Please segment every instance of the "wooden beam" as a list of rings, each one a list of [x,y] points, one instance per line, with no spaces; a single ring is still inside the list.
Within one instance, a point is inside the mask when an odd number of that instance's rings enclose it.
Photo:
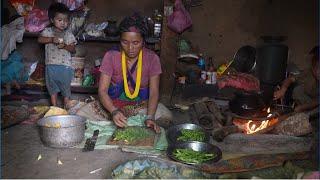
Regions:
[[[177,58],[177,47],[176,42],[177,38],[177,34],[169,29],[168,30],[167,23],[167,17],[164,16],[162,25],[161,46],[160,58],[163,74],[162,72],[160,83],[160,90],[161,96],[165,95],[169,96],[172,92],[175,79],[174,80],[173,74],[175,70],[175,66]],[[164,6],[163,12],[165,11],[165,7],[168,6],[173,6],[172,2],[169,0],[164,0]]]

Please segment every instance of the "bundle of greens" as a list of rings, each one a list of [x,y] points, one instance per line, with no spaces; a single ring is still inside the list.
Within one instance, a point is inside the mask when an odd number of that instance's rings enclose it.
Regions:
[[[181,129],[181,134],[177,139],[177,140],[184,141],[198,141],[203,142],[205,138],[205,133],[199,130],[195,130],[183,129],[182,131]]]
[[[123,141],[127,143],[130,143],[139,140],[145,139],[151,136],[153,134],[148,129],[141,127],[128,127],[124,129],[117,129],[114,134],[114,141]]]
[[[215,154],[211,153],[200,152],[191,150],[192,149],[176,149],[173,153],[174,156],[178,159],[184,162],[189,163],[195,163],[197,164],[202,163],[213,159],[217,156]]]

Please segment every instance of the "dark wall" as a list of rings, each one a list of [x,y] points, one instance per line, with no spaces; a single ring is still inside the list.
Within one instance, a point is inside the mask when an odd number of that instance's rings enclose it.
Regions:
[[[196,47],[202,52],[208,56],[212,56],[219,63],[231,60],[238,49],[244,45],[248,45],[257,46],[260,42],[259,37],[262,35],[281,35],[288,36],[288,40],[285,43],[289,46],[290,52],[290,60],[296,63],[302,68],[306,68],[307,64],[305,62],[307,54],[318,41],[317,35],[318,29],[317,23],[318,19],[316,0],[246,0],[203,0],[203,6],[191,8],[191,14],[193,22],[193,27],[192,32],[185,32],[184,36],[191,40]]]

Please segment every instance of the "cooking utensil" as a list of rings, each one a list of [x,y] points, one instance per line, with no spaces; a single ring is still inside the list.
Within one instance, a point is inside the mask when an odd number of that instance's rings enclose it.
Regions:
[[[234,56],[234,59],[232,65],[229,66],[240,72],[247,73],[251,72],[255,69],[256,63],[256,50],[254,47],[247,45],[246,46],[242,46],[236,53]]]
[[[171,127],[168,129],[167,133],[166,133],[169,144],[173,144],[185,142],[186,141],[181,141],[177,139],[181,136],[181,131],[184,129],[192,130],[196,130],[204,133],[205,134],[204,141],[205,142],[209,142],[210,138],[210,136],[202,127],[195,124],[191,124],[185,123],[187,124],[182,124]]]
[[[76,115],[58,115],[56,116],[51,116],[45,117],[41,119],[37,122],[39,129],[40,138],[41,140],[46,146],[58,148],[69,147],[74,146],[78,144],[82,141],[84,137],[86,118]]]
[[[216,155],[213,159],[202,163],[201,164],[205,163],[208,164],[216,162],[220,160],[222,156],[222,152],[221,151],[218,147],[208,143],[199,142],[193,141],[189,141],[191,142],[178,143],[169,145],[167,152],[168,157],[176,161],[181,162],[186,164],[197,165],[196,163],[191,163],[182,161],[174,156],[174,154],[173,154],[176,149],[189,149],[200,152],[208,153],[212,153]]]
[[[247,116],[251,117],[260,116],[264,116],[264,113],[261,113],[262,111],[265,107],[265,105],[261,95],[261,92],[235,92],[235,96],[229,103],[229,107],[232,112],[240,116]]]

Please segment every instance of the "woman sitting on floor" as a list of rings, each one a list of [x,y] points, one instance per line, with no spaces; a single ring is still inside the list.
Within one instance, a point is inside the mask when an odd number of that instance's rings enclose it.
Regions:
[[[120,36],[120,48],[114,48],[106,52],[100,69],[101,73],[99,84],[99,95],[100,101],[104,108],[111,113],[111,118],[118,127],[125,127],[127,123],[127,117],[134,114],[144,112],[147,116],[145,122],[146,126],[152,128],[157,132],[159,132],[159,127],[154,121],[161,116],[167,116],[167,120],[171,119],[171,112],[167,109],[162,104],[158,104],[159,94],[159,83],[160,75],[162,71],[159,57],[152,51],[144,47],[144,39],[148,30],[144,20],[139,14],[135,14],[126,18],[119,24]]]

